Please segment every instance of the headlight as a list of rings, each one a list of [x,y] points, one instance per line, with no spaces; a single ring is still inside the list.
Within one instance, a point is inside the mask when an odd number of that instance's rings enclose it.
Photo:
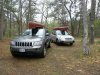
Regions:
[[[12,40],[10,44],[12,45],[15,45],[15,42],[13,41]]]
[[[61,37],[60,40],[65,41],[65,38],[63,37]]]
[[[75,39],[73,36],[72,38],[73,42]]]
[[[33,45],[36,46],[40,46],[42,43],[42,41],[36,41],[36,43],[35,41]]]

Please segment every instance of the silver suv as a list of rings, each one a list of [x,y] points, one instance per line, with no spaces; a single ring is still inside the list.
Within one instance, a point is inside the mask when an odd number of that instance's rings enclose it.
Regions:
[[[50,39],[48,31],[46,28],[34,28],[36,29],[32,28],[34,29],[28,29],[24,32],[23,32],[21,36],[18,37],[11,41],[10,46],[10,50],[12,55],[15,57],[19,55],[36,55],[37,57],[37,55],[41,57],[45,57],[47,52],[47,48],[50,48]]]

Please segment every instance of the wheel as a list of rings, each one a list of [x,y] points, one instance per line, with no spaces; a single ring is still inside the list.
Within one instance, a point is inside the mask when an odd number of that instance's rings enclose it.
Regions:
[[[68,44],[71,46],[74,44],[72,43]]]
[[[48,48],[51,48],[51,43],[49,41]]]
[[[12,56],[14,57],[18,57],[18,55],[11,51]]]
[[[54,42],[51,38],[51,41],[50,39],[51,43],[55,43]]]
[[[47,48],[44,46],[40,54],[40,57],[43,58],[46,56],[47,52]]]
[[[58,39],[56,39],[56,44],[59,45],[60,43]]]

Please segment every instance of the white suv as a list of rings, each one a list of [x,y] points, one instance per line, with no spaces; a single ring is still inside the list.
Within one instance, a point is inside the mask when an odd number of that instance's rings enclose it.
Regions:
[[[58,44],[65,43],[63,44],[73,45],[74,41],[75,43],[75,38],[69,34],[66,30],[62,30],[58,29],[60,30],[53,30],[53,33],[51,35],[51,41],[56,43]]]

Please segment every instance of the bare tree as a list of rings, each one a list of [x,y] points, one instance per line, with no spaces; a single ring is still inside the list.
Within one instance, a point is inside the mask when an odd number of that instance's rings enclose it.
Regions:
[[[43,19],[44,13],[44,5],[45,3],[43,1],[42,5],[41,16],[41,23],[43,23]]]
[[[19,16],[19,23],[18,27],[19,35],[22,31],[22,0],[19,0],[19,13],[18,11],[19,15],[18,18]]]
[[[100,14],[99,16],[100,12],[100,0],[98,0],[98,4],[97,8],[96,17],[98,19],[100,19]]]
[[[90,43],[93,44],[94,42],[94,27],[95,15],[95,10],[96,4],[96,0],[91,0],[91,6],[90,19]]]
[[[73,2],[74,1],[70,0],[71,4],[70,2],[69,10],[66,5],[65,3],[64,5],[65,7],[68,12],[70,18],[71,26],[71,34],[74,35],[74,29],[72,19],[72,8]]]
[[[13,12],[9,11],[9,37],[13,36],[12,35],[12,13]],[[9,6],[10,4],[12,8],[12,0],[10,0],[9,2]]]
[[[68,17],[67,11],[65,7],[66,3],[65,2],[67,1],[63,0],[53,0],[55,1],[51,3],[51,8],[52,6],[54,10],[53,10],[51,14],[54,18],[55,19],[56,19],[61,26],[67,25],[67,15]],[[64,6],[64,4],[65,4],[65,5]]]
[[[26,23],[28,23],[28,21],[33,21],[36,14],[36,9],[37,11],[36,4],[36,0],[28,0],[28,4],[27,5],[29,6],[24,5],[27,6],[24,8],[27,8],[25,13],[26,19]],[[26,1],[26,3],[27,3],[27,2]]]
[[[85,0],[81,0],[82,9],[82,13],[83,23],[83,53],[87,55],[90,53],[90,50],[88,38],[88,28],[87,15],[87,8]]]
[[[54,11],[52,12],[53,16],[55,16],[55,17],[58,21],[60,21],[60,24],[63,26],[63,25],[68,25],[68,20],[70,24],[70,28],[71,28],[71,34],[74,35],[75,32],[75,28],[74,28],[75,26],[74,26],[75,24],[73,24],[73,23],[75,20],[77,16],[75,16],[75,14],[77,14],[78,11],[77,11],[77,8],[79,8],[79,7],[77,7],[77,4],[76,4],[78,2],[78,0],[54,0],[54,2],[52,3],[52,8],[54,6]],[[74,12],[74,10],[76,11]],[[69,21],[70,18],[70,21]],[[74,8],[75,7],[75,9]],[[74,16],[73,16],[74,15]]]
[[[3,13],[3,0],[0,0],[0,40],[4,39],[3,38],[3,16],[4,18]]]
[[[32,0],[29,0],[29,8],[28,13],[29,21],[33,20],[32,19],[32,7],[31,9],[32,4]]]

